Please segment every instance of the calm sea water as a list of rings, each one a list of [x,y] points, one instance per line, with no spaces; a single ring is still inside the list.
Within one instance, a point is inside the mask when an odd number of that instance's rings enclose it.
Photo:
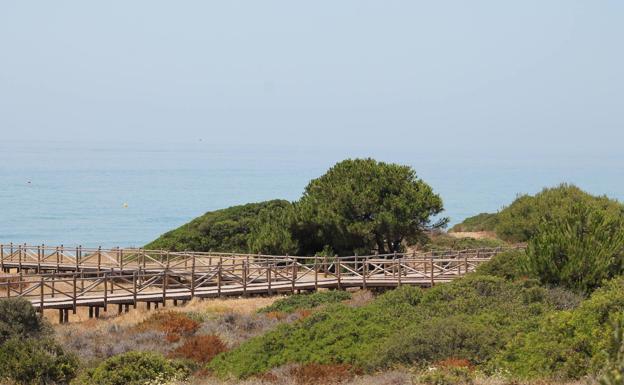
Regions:
[[[243,203],[278,198],[297,200],[309,180],[320,175],[335,162],[348,157],[373,156],[380,160],[393,161],[411,165],[444,199],[447,215],[455,223],[470,215],[495,211],[512,201],[518,193],[534,193],[543,187],[565,182],[574,183],[591,192],[624,200],[624,158],[617,155],[610,158],[580,157],[573,155],[554,157],[516,154],[512,157],[505,153],[484,151],[459,155],[455,152],[431,151],[425,154],[418,150],[396,152],[388,150],[302,148],[298,149],[213,148],[209,143],[147,145],[128,144],[22,143],[0,143],[0,243],[58,244],[113,247],[118,246],[139,246],[207,211]]]

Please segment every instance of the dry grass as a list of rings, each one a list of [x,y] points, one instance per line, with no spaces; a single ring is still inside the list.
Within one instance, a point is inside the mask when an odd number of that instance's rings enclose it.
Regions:
[[[207,335],[203,336],[194,336],[186,339],[184,343],[170,353],[170,357],[177,358],[188,359],[200,364],[204,364],[209,362],[217,355],[228,350],[225,344],[218,336],[212,335]]]
[[[166,311],[189,312],[201,314],[221,314],[232,312],[243,314],[249,314],[254,313],[259,309],[263,307],[268,306],[282,297],[278,296],[270,297],[236,298],[210,299],[203,300],[199,299],[194,299],[184,305],[176,307],[171,306],[171,302],[169,302],[167,307],[161,308],[155,311]],[[121,327],[132,326],[142,322],[152,314],[155,310],[147,310],[147,305],[144,303],[139,303],[136,310],[131,307],[128,313],[118,314],[117,305],[109,305],[108,312],[100,312],[100,319],[96,320],[88,318],[88,307],[78,307],[75,315],[70,312],[70,320],[72,325],[86,322],[90,324],[102,324],[109,326],[113,324]],[[61,329],[68,325],[58,325],[58,313],[55,311],[47,311],[43,313],[48,320]]]
[[[144,305],[117,316],[116,306],[111,306],[107,315],[99,319],[89,319],[86,310],[70,317],[83,320],[62,325],[54,324],[58,341],[80,357],[87,363],[93,362],[130,351],[147,351],[158,352],[167,355],[181,346],[194,335],[215,335],[228,347],[236,346],[246,339],[264,332],[275,326],[277,322],[256,313],[259,308],[267,306],[280,297],[270,298],[240,298],[205,300],[194,300],[183,306],[176,307],[170,306],[156,310],[148,311]],[[48,312],[51,317],[56,312]]]
[[[142,322],[131,328],[131,330],[140,333],[142,332],[157,331],[164,333],[166,341],[171,343],[180,341],[181,338],[190,336],[194,334],[200,326],[200,322],[189,317],[186,313],[171,311],[154,312],[152,315]]]
[[[352,298],[345,302],[350,306],[355,307],[359,307],[364,306],[368,304],[374,300],[374,294],[369,290],[359,290],[352,293]]]

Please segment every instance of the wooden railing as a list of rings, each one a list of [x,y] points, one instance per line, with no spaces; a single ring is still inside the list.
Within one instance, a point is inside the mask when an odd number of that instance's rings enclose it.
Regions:
[[[67,319],[68,309],[75,311],[78,306],[88,306],[92,315],[94,307],[96,313],[112,304],[136,306],[140,302],[165,305],[167,300],[188,300],[195,297],[211,297],[235,295],[262,294],[331,288],[341,289],[351,287],[369,288],[414,285],[429,287],[439,283],[448,282],[472,271],[495,255],[510,248],[498,248],[359,256],[337,257],[315,257],[281,256],[227,253],[172,252],[136,249],[96,249],[17,245],[1,245],[0,260],[6,279],[0,279],[0,297],[22,297],[28,299],[41,313],[45,309],[61,309],[61,319]]]

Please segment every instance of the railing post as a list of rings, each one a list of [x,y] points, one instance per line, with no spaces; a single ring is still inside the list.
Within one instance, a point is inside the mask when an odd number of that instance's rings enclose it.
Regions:
[[[117,247],[119,255],[119,263],[120,271],[123,272],[124,264],[124,250]]]
[[[41,248],[38,244],[37,249],[37,274],[40,274],[41,272]]]
[[[101,246],[98,247],[97,256],[97,269],[100,270],[101,270]]]
[[[469,269],[468,261],[468,257],[466,256],[464,256],[464,265],[465,269],[464,270],[464,274],[468,274],[468,267]]]
[[[402,273],[401,264],[400,260],[398,260],[396,258],[396,254],[395,252],[395,256],[393,259],[394,263],[396,266],[397,273],[398,277],[398,286],[401,286],[402,284]],[[398,266],[397,264],[397,260],[398,262]]]
[[[338,256],[339,255],[335,255],[336,263],[336,273],[338,284],[338,289],[341,289],[341,267],[340,260]]]
[[[248,261],[249,260],[245,261],[246,260],[242,261],[242,271],[243,291],[243,296],[246,296],[247,294],[247,290],[248,266]]]
[[[218,269],[217,276],[217,291],[218,297],[221,297],[222,276],[222,257],[219,257]]]
[[[292,258],[292,274],[291,291],[294,295],[295,289],[295,283],[297,278],[296,267],[296,262],[295,258]]]
[[[362,275],[363,279],[363,289],[366,289],[367,287],[367,278],[368,264],[366,258],[364,258],[362,263],[363,263]]]
[[[314,259],[314,266],[315,272],[314,279],[315,291],[318,291],[318,257],[315,256]]]
[[[43,317],[44,311],[44,302],[45,298],[44,293],[44,279],[42,276],[40,279],[40,305],[39,309],[41,317]]]
[[[19,258],[18,263],[20,274],[22,270],[22,245],[18,245],[18,258]]]
[[[168,279],[168,270],[165,270],[163,273],[163,280],[162,297],[163,307],[167,306],[166,305],[166,294]]]
[[[434,264],[433,255],[430,260],[431,275],[430,280],[431,278],[431,287],[433,287],[435,283],[434,280]]]
[[[115,268],[111,267],[110,272],[110,293],[113,294],[114,292],[114,269]]]
[[[79,269],[79,262],[81,258],[81,246],[79,246],[76,248],[75,263],[76,267],[76,271],[80,270]]]
[[[192,254],[192,258],[191,275],[191,297],[192,299],[195,295],[195,276],[196,262],[196,258],[195,254]]]
[[[104,311],[107,312],[108,294],[108,280],[107,273],[105,272],[103,273],[104,285]]]
[[[52,291],[51,296],[53,299],[55,296],[55,285],[56,275],[53,271],[52,276],[51,287]]]
[[[268,294],[271,295],[272,295],[272,283],[271,264],[268,260],[267,263],[267,274],[268,290]]]
[[[138,292],[137,294],[138,289],[137,284],[137,270],[133,271],[133,308],[136,309],[137,307],[137,298]]]
[[[59,252],[59,248],[57,245],[56,250],[56,267],[57,273],[60,269],[60,259]]]
[[[77,307],[77,279],[76,274],[78,273],[74,273],[73,276],[73,303],[72,312],[75,316],[76,313]]]

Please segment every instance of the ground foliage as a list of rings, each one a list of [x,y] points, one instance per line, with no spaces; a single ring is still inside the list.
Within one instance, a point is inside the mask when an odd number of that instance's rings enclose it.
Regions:
[[[278,312],[289,313],[302,309],[311,309],[323,305],[338,303],[352,298],[352,296],[349,292],[336,290],[330,290],[332,291],[318,292],[307,294],[295,294],[276,301],[272,304],[259,310],[260,313]]]
[[[598,210],[614,215],[624,216],[624,205],[605,196],[594,196],[573,185],[563,184],[553,188],[546,188],[534,196],[528,195],[521,195],[509,205],[496,214],[481,214],[467,219],[452,228],[452,231],[494,231],[503,240],[510,242],[526,242],[536,234],[541,223],[545,219],[554,221],[567,215],[570,207],[574,204],[581,202]]]
[[[427,290],[410,287],[404,287],[382,295],[368,305],[352,308],[340,304],[332,305],[295,323],[281,325],[275,330],[242,344],[239,348],[216,357],[209,366],[215,373],[225,376],[246,377],[288,363],[348,364],[367,370],[386,368],[396,364],[424,365],[451,357],[462,358],[483,366],[520,330],[529,330],[537,325],[539,319],[557,308],[557,297],[548,295],[549,289],[537,286],[537,281],[511,282],[495,277],[475,275]]]

